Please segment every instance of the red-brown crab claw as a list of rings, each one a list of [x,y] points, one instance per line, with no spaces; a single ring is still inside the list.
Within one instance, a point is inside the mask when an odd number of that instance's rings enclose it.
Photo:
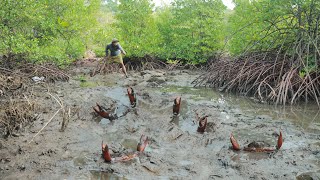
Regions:
[[[104,108],[97,103],[96,102],[96,106],[93,107],[94,111],[102,117],[104,118],[108,118],[109,119],[110,118],[110,114],[104,110],[106,108]]]
[[[198,132],[202,133],[206,131],[205,130],[207,125],[207,117],[209,116],[205,116],[201,118],[200,117],[199,124],[197,131]]]
[[[176,97],[174,100],[173,109],[173,113],[174,115],[178,115],[180,110],[181,98],[180,96]]]
[[[276,149],[279,150],[281,147],[283,143],[282,133],[280,130],[280,132],[277,143]]]
[[[283,141],[281,130],[277,142],[276,149],[272,147],[271,148],[268,144],[268,147],[265,147],[265,142],[261,141],[254,141],[252,142],[247,146],[243,148],[244,151],[255,152],[272,152],[281,148]],[[238,151],[239,149],[240,151],[240,146],[234,137],[233,134],[231,134],[230,139],[232,146],[233,149]]]
[[[230,137],[230,141],[232,145],[232,148],[237,151],[241,150],[240,149],[240,146],[234,137],[232,133],[231,133]]]
[[[137,151],[142,152],[144,152],[145,149],[148,144],[148,137],[142,134],[140,138],[140,141],[137,146]]]
[[[103,140],[102,143],[102,155],[105,161],[107,162],[111,162],[112,158],[111,160],[111,154],[110,156],[108,145],[107,144],[103,144]]]
[[[127,91],[130,102],[132,108],[136,107],[136,98],[133,88],[129,87],[128,86]]]

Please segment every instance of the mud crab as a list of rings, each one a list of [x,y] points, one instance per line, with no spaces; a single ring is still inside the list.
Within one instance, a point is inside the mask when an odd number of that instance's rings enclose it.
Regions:
[[[207,115],[203,116],[205,117],[200,117],[198,113],[195,111],[194,111],[196,114],[196,118],[199,123],[198,125],[197,132],[202,133],[204,133],[206,129],[207,125],[207,117],[210,117]]]
[[[137,102],[135,93],[134,92],[133,88],[129,87],[127,88],[127,92],[130,102],[132,108],[136,107]]]
[[[110,120],[113,120],[117,118],[115,115],[109,112],[107,112],[107,109],[97,103],[96,102],[96,106],[93,107],[94,111],[102,117]]]
[[[147,146],[149,142],[148,137],[144,135],[141,135],[140,140],[140,141],[137,146],[137,152],[131,153],[133,154],[126,155],[119,157],[112,158],[110,154],[108,145],[107,144],[103,144],[103,140],[102,143],[102,155],[105,161],[108,162],[119,162],[128,161],[138,156],[144,151]]]
[[[173,109],[173,113],[174,115],[178,115],[180,111],[181,97],[178,96],[178,98],[177,96],[174,100]]]
[[[273,147],[268,144],[268,143],[261,141],[255,141],[250,143],[245,147],[243,149],[244,151],[255,152],[272,152],[280,149],[282,145],[283,141],[282,134],[281,130],[278,137],[278,139],[276,147]],[[240,146],[234,137],[232,133],[231,132],[230,139],[232,146],[232,148],[237,151],[241,150]]]
[[[197,132],[204,133],[207,126],[207,117],[209,116],[205,116],[201,118],[199,118],[199,123],[198,127]]]
[[[145,151],[144,150],[147,146],[149,142],[148,141],[148,137],[144,135],[141,135],[140,140],[140,141],[137,146],[137,151],[141,152]]]

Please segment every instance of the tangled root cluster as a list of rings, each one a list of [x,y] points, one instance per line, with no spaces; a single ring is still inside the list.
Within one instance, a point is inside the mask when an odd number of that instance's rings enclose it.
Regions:
[[[144,57],[133,57],[128,60],[125,64],[126,69],[130,71],[135,71],[154,70],[158,69],[169,70],[183,69],[196,70],[202,70],[206,68],[208,64],[188,64],[182,61],[177,60],[173,63],[168,63],[149,55],[145,55]],[[99,62],[96,67],[96,68],[91,71],[90,75],[93,76],[97,74],[106,74],[115,72],[119,72],[119,69],[122,67],[118,64],[112,63],[107,63],[107,60],[102,58],[103,59],[97,59]],[[89,64],[85,62],[90,61],[92,64],[92,59],[88,59],[79,64],[81,64],[89,66]]]
[[[3,112],[1,113],[0,120],[0,130],[3,134],[2,135],[8,136],[13,134],[21,129],[35,121],[37,119],[38,115],[34,113],[36,111],[37,107],[36,103],[28,100],[22,101],[18,101],[10,100],[9,104],[2,104],[0,105]]]
[[[13,135],[24,127],[30,124],[36,120],[38,116],[36,113],[39,106],[38,106],[33,97],[33,87],[35,84],[31,78],[35,76],[41,77],[42,76],[44,77],[44,81],[50,82],[59,81],[69,81],[69,76],[61,70],[55,66],[50,64],[42,65],[24,64],[20,65],[13,69],[9,69],[0,67],[0,135],[8,136]]]
[[[69,75],[59,68],[53,64],[45,64],[41,65],[29,64],[24,64],[18,68],[21,73],[25,74],[29,77],[33,77],[36,76],[40,77],[44,77],[47,82],[64,81],[68,81],[70,77]]]
[[[292,104],[300,100],[309,101],[309,100],[317,102],[319,106],[320,88],[320,73],[315,71],[302,75],[300,70],[304,68],[297,63],[292,63],[289,61],[284,60],[280,61],[272,61],[272,56],[268,59],[259,60],[263,54],[260,55],[253,55],[249,56],[244,59],[238,59],[233,61],[229,60],[221,60],[213,61],[208,71],[205,72],[194,81],[194,86],[203,86],[218,89],[221,91],[238,93],[247,96],[254,96],[262,101],[274,102],[276,104],[285,104],[289,103]]]

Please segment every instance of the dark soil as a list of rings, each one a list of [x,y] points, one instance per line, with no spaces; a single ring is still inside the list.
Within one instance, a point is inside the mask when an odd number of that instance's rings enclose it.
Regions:
[[[70,71],[73,75],[69,82],[61,82],[57,81],[53,84],[40,84],[34,87],[33,99],[40,107],[36,113],[40,115],[37,120],[8,138],[0,138],[0,179],[109,179],[113,178],[142,179],[294,179],[298,176],[301,180],[309,178],[320,179],[320,118],[315,110],[302,116],[309,116],[316,119],[311,121],[298,121],[290,117],[285,120],[280,116],[274,116],[270,112],[280,111],[280,115],[286,113],[278,108],[267,107],[269,111],[261,111],[260,106],[248,107],[242,105],[249,99],[230,98],[226,95],[217,93],[211,90],[191,88],[191,83],[200,73],[192,71],[157,71],[129,72],[130,78],[125,78],[122,74],[116,73],[104,75],[89,76],[90,68],[77,67]],[[128,162],[105,163],[101,156],[101,140],[108,144],[115,156],[119,154],[129,154],[135,151],[141,134],[147,135],[150,139],[150,144],[142,155]],[[256,153],[232,150],[229,138],[232,132],[242,147],[253,141],[265,141],[272,146],[276,146],[277,135],[281,129],[284,139],[284,143],[281,149],[275,153]],[[62,123],[62,116],[59,112],[40,134],[35,136],[61,106],[48,94],[48,90],[53,95],[59,97],[66,107],[70,108],[73,115],[64,131],[60,131]],[[126,115],[112,121],[98,117],[91,108],[97,102],[107,107],[115,106],[119,115],[127,111]],[[208,115],[208,126],[204,134],[197,133],[196,115],[194,111],[198,112],[200,116]],[[138,104],[135,109],[130,108],[129,101],[125,91],[129,85],[137,92]],[[182,97],[181,113],[178,118],[172,118],[172,110],[173,100],[177,95]]]

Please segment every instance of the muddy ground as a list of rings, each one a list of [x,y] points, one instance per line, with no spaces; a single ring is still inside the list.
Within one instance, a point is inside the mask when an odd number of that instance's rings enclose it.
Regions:
[[[14,137],[0,138],[0,179],[295,179],[320,178],[320,118],[316,110],[304,111],[286,111],[266,105],[257,105],[251,100],[217,93],[210,90],[192,88],[191,82],[200,73],[186,70],[129,72],[130,76],[127,80],[122,74],[116,73],[90,77],[88,68],[75,68],[71,71],[73,78],[68,82],[57,82],[48,86],[40,83],[34,91],[37,102],[41,104],[39,119]],[[266,153],[238,152],[231,150],[229,138],[231,131],[242,147],[252,141],[257,140],[263,140],[274,146],[280,129],[284,138],[284,143],[280,151],[273,153]],[[101,156],[101,141],[107,142],[115,156],[134,152],[141,134],[149,136],[150,144],[142,155],[128,162],[105,163]],[[49,120],[60,107],[56,101],[47,93],[49,87],[50,94],[59,96],[65,105],[77,113],[69,122],[64,132],[60,132],[62,120],[60,113],[31,141],[33,137]],[[102,119],[93,112],[92,107],[97,102],[108,107],[116,107],[116,113],[121,117],[111,122],[106,119]],[[194,110],[201,115],[208,115],[208,128],[204,134],[197,133],[197,127]],[[139,103],[135,109],[130,108],[126,90],[127,86],[132,86],[136,92]],[[177,96],[182,96],[181,115],[177,118],[172,118],[172,109],[173,99]],[[299,120],[300,116],[310,121]],[[299,115],[292,117],[295,112]],[[243,101],[252,103],[248,104]]]

